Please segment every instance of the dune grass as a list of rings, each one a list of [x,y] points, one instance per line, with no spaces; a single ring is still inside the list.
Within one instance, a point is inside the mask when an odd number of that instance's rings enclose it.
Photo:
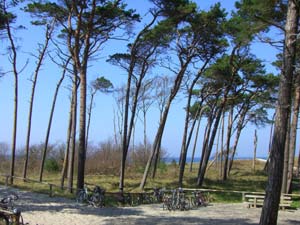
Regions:
[[[183,186],[185,188],[200,188],[218,190],[218,191],[210,192],[210,198],[215,202],[242,202],[242,197],[241,192],[264,192],[266,185],[267,175],[263,170],[265,164],[261,162],[257,162],[255,171],[252,170],[252,161],[248,160],[241,160],[239,161],[235,161],[230,175],[226,181],[222,181],[219,177],[219,172],[215,164],[213,165],[207,170],[207,174],[203,186],[199,187],[196,185],[198,169],[198,164],[194,164],[192,172],[189,171],[190,165],[187,165],[185,169],[185,176]],[[174,163],[168,164],[161,163],[158,168],[156,178],[152,179],[150,174],[144,191],[151,191],[155,187],[159,187],[169,189],[173,189],[178,187],[178,164]],[[31,182],[25,182],[21,179],[14,179],[14,185],[19,188],[44,193],[49,193],[49,184],[53,184],[53,191],[54,195],[69,197],[74,197],[74,194],[70,194],[68,190],[60,190],[60,173],[45,173],[43,183]],[[89,187],[96,185],[98,185],[103,188],[108,192],[118,192],[119,177],[115,175],[93,174],[86,174],[85,181]],[[142,176],[143,169],[139,168],[134,171],[132,169],[126,172],[125,187],[125,192],[140,192],[139,186]],[[38,180],[38,174],[32,173],[30,175],[30,179],[34,180]],[[294,184],[299,186],[299,180],[296,180]],[[74,187],[76,187],[76,179],[74,181]],[[5,179],[0,179],[3,184]],[[64,185],[67,186],[67,180]],[[75,189],[73,193],[77,193]]]

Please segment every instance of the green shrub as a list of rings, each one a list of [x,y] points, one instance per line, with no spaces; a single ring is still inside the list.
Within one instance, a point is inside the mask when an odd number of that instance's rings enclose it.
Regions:
[[[56,159],[52,158],[48,159],[45,162],[45,170],[49,172],[58,172],[59,170],[59,165]]]

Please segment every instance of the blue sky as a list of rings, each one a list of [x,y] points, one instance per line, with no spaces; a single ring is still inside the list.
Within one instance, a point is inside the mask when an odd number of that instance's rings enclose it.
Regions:
[[[18,68],[21,69],[29,58],[28,65],[19,77],[19,117],[17,143],[18,147],[24,146],[27,129],[27,123],[29,100],[31,89],[31,83],[29,80],[35,67],[33,57],[29,57],[32,53],[37,54],[37,42],[43,43],[43,34],[40,29],[30,26],[28,14],[18,13],[18,22],[27,27],[27,30],[17,31],[14,36],[18,37],[17,43],[20,45],[18,63]],[[56,84],[59,79],[61,73],[61,69],[49,62],[49,57],[45,62],[40,73],[39,79],[36,90],[31,137],[31,144],[44,142],[52,98]],[[113,110],[115,106],[115,102],[111,95],[106,95],[99,92],[96,96],[93,112],[92,123],[90,129],[90,141],[95,144],[99,143],[113,137],[114,132],[113,123]],[[90,81],[99,76],[104,76],[112,81],[115,87],[125,83],[127,73],[106,62],[107,57],[111,54],[125,50],[126,42],[108,42],[98,60],[90,63],[88,75]],[[0,79],[0,142],[5,142],[10,144],[12,132],[13,106],[13,75],[9,73]],[[163,146],[171,157],[179,155],[184,120],[184,111],[183,109],[185,102],[177,100],[171,109],[163,139]],[[60,141],[64,142],[66,138],[69,107],[69,80],[65,79],[63,86],[59,94],[50,138],[50,142],[53,143]],[[251,156],[253,148],[253,139],[255,127],[249,126],[243,131],[238,149],[238,156]],[[276,51],[269,46],[257,43],[253,46],[252,51],[264,60],[269,71],[275,71],[269,64],[275,59]],[[268,151],[269,133],[270,127],[258,128],[258,156],[265,156]],[[149,113],[148,124],[148,136],[151,141],[155,134],[158,124],[159,115],[157,109],[153,108]],[[10,66],[7,60],[8,55],[4,54],[7,42],[5,41],[0,43],[0,51],[1,71],[10,71]],[[128,6],[136,8],[138,13],[142,15],[146,13],[148,5],[147,1],[138,1],[144,4],[137,4],[137,0],[127,0]],[[208,9],[210,6],[218,1],[213,0],[203,1],[197,0],[200,9]],[[234,8],[234,1],[227,0],[220,3],[228,12]],[[142,128],[139,124],[136,129],[136,142],[141,141],[142,133]],[[200,150],[199,146],[196,155],[200,157]]]

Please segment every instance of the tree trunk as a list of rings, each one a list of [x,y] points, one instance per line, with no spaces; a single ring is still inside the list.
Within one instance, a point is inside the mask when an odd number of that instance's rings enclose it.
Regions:
[[[300,98],[300,75],[298,72],[296,75],[295,84],[294,103],[293,107],[293,111],[292,122],[290,130],[290,141],[289,160],[288,168],[287,181],[287,185],[286,187],[287,193],[291,193],[291,185],[293,176],[293,172],[295,156],[296,143],[297,131],[297,127],[299,114]]]
[[[76,144],[76,138],[77,118],[77,91],[78,87],[77,80],[77,71],[75,67],[74,70],[74,78],[73,85],[72,98],[73,100],[72,105],[73,103],[72,112],[72,123],[71,137],[70,148],[68,164],[68,188],[71,194],[72,192],[73,194],[73,187],[74,167],[74,163]]]
[[[10,46],[12,53],[12,57],[11,61],[13,69],[12,69],[14,77],[14,111],[13,128],[12,135],[11,154],[10,175],[10,183],[13,184],[13,180],[15,168],[15,161],[16,143],[17,131],[18,111],[18,76],[19,74],[17,70],[17,53],[16,48],[11,31],[11,29],[10,24],[8,19],[7,18],[4,22],[6,26],[6,29],[9,40],[11,46]],[[4,13],[7,14],[6,10],[4,7]]]
[[[61,186],[62,190],[64,186],[64,181],[67,176],[69,167],[70,151],[71,146],[72,146],[71,142],[72,138],[72,133],[73,123],[72,125],[73,119],[73,115],[74,107],[75,101],[74,103],[75,97],[74,92],[75,94],[75,89],[73,89],[71,97],[70,105],[69,118],[67,134],[65,154],[63,164],[63,166],[61,174]],[[72,188],[72,184],[70,183],[71,184],[71,188]],[[75,85],[74,83],[73,85]],[[72,152],[74,152],[73,150]]]
[[[224,163],[223,172],[222,181],[223,181],[227,180],[228,172],[228,163],[230,151],[230,145],[232,129],[233,121],[233,106],[230,106],[230,111],[228,117],[227,131],[226,138],[226,150],[224,158]]]
[[[128,127],[129,107],[129,100],[130,96],[131,84],[132,74],[133,68],[131,68],[128,74],[127,81],[126,94],[125,98],[124,115],[123,131],[122,140],[122,156],[120,172],[119,190],[122,192],[123,192],[124,186],[125,172],[125,168],[127,153],[127,146],[128,140],[127,142],[128,132]]]
[[[204,160],[204,156],[206,153],[207,146],[208,144],[211,131],[211,128],[213,124],[213,120],[212,115],[211,115],[208,120],[205,128],[203,141],[202,146],[202,150],[200,159],[199,163],[198,176],[199,176],[202,165]]]
[[[241,132],[244,126],[244,124],[243,126],[245,118],[248,108],[247,106],[242,112],[240,115],[240,117],[237,126],[235,139],[232,152],[231,158],[229,163],[228,174],[229,177],[230,172],[232,168],[233,163],[237,148],[237,147],[239,140]]]
[[[188,150],[189,144],[191,138],[191,134],[188,138],[187,136],[188,132],[189,119],[190,115],[190,109],[193,91],[194,88],[197,83],[197,82],[202,74],[203,71],[208,62],[208,59],[204,64],[200,71],[198,72],[196,76],[193,80],[188,90],[188,98],[186,108],[186,113],[184,129],[182,141],[180,158],[179,171],[179,179],[178,184],[179,182],[179,187],[182,187],[182,185],[184,173],[186,163],[186,159]],[[195,124],[195,120],[191,129],[191,133],[193,131]]]
[[[256,159],[257,145],[257,131],[255,128],[254,139],[254,149],[253,156],[253,160],[252,169],[254,173],[256,169],[256,167],[255,169],[256,163]]]
[[[199,170],[197,181],[197,185],[200,186],[202,186],[204,180],[205,172],[206,174],[206,169],[208,164],[209,158],[211,154],[212,149],[215,138],[219,124],[220,119],[222,114],[223,108],[221,106],[217,113],[215,120],[213,129],[209,139],[209,143],[205,149],[204,157],[203,158],[203,162]]]
[[[272,143],[273,129],[274,127],[275,113],[274,113],[272,118],[272,122],[270,132],[269,144],[268,155],[267,160],[264,167],[264,171],[266,171],[267,173],[268,169],[269,159]]]
[[[70,146],[71,137],[72,129],[72,123],[73,113],[72,115],[73,109],[73,97],[72,97],[70,106],[69,119],[67,134],[67,137],[65,153],[62,170],[61,175],[61,189],[63,189],[64,185],[64,181],[66,176],[67,176],[69,158]]]
[[[79,136],[78,157],[78,162],[77,181],[77,189],[82,189],[84,186],[84,173],[85,169],[86,151],[86,99],[86,72],[84,68],[84,71],[81,71],[80,76],[80,113],[79,118]]]
[[[221,136],[221,144],[220,157],[219,178],[221,179],[223,175],[222,176],[223,170],[223,159],[224,147],[223,149],[224,145],[224,141],[225,125],[225,112],[223,112],[222,117],[222,121]]]
[[[218,171],[219,161],[219,151],[220,141],[221,129],[223,128],[219,127],[218,129],[217,140],[216,146],[215,161],[215,165],[216,171]]]
[[[87,125],[86,138],[86,144],[85,148],[87,151],[88,147],[88,140],[89,134],[90,124],[92,112],[92,108],[94,97],[96,93],[97,92],[93,92],[92,90],[91,96],[90,103],[87,114],[88,114],[88,121]]]
[[[148,159],[140,185],[140,189],[143,190],[147,180],[150,169],[154,156],[159,154],[160,147],[163,133],[167,118],[169,110],[171,105],[172,99],[170,98],[167,103],[164,111],[163,116],[161,121],[156,135],[155,138],[152,151]]]
[[[45,56],[46,50],[48,46],[52,31],[52,28],[51,28],[47,26],[47,28],[45,36],[45,43],[41,51],[39,51],[39,55],[37,65],[34,74],[32,82],[32,87],[30,100],[28,117],[27,132],[26,140],[25,155],[25,159],[23,171],[23,178],[25,179],[27,175],[27,168],[29,155],[30,139],[31,132],[32,116],[33,108],[35,93],[36,84],[38,79],[39,72],[43,62]],[[44,155],[46,154],[44,151],[41,163],[39,180],[42,181],[42,175],[44,164],[45,159]],[[46,145],[45,148],[46,150]]]
[[[191,160],[190,167],[190,172],[192,172],[193,168],[194,158],[197,145],[197,144],[199,133],[201,121],[201,116],[199,116],[198,121],[197,127],[196,130],[195,138],[193,148]]]
[[[281,191],[283,193],[287,193],[286,186],[287,188],[287,183],[288,169],[289,159],[290,141],[290,123],[291,125],[290,117],[290,113],[289,115],[287,127],[287,130],[285,143],[284,154],[284,158],[283,163],[284,161],[283,168],[282,184]],[[289,108],[289,112],[291,110],[290,106]]]
[[[171,105],[172,102],[176,96],[180,88],[182,81],[183,78],[188,65],[191,59],[189,57],[181,66],[181,68],[177,75],[173,86],[171,92],[164,110],[162,118],[160,122],[158,130],[156,134],[152,152],[150,156],[149,157],[147,164],[145,168],[142,180],[140,185],[140,189],[144,189],[144,187],[146,183],[150,169],[151,164],[155,154],[158,154],[161,146],[161,142],[165,126],[168,116],[168,115]]]
[[[62,75],[56,86],[56,88],[52,102],[52,105],[49,118],[48,125],[46,133],[44,148],[41,165],[40,170],[40,181],[42,181],[42,176],[44,165],[45,160],[48,146],[49,139],[52,123],[57,98],[60,87],[65,77],[66,72],[67,70],[67,66],[70,60],[70,58],[69,57],[65,64],[65,66],[63,70]],[[24,168],[25,170],[25,167]]]
[[[294,0],[289,0],[288,5],[287,18],[285,28],[285,46],[283,56],[283,74],[281,74],[280,81],[278,101],[276,111],[276,115],[270,160],[269,167],[269,172],[268,183],[266,189],[266,195],[260,220],[260,225],[277,225],[277,220],[281,191],[283,167],[283,162],[285,142],[287,130],[288,129],[287,125],[289,121],[289,107],[291,103],[291,93],[295,60],[296,44],[295,46],[298,22],[298,8],[296,5]]]

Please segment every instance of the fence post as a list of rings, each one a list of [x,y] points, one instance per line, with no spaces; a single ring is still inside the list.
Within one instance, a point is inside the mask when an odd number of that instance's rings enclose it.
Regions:
[[[51,184],[49,184],[49,187],[50,191],[49,196],[52,197],[53,196],[52,191],[52,189],[53,185]]]
[[[9,175],[6,175],[5,185],[7,188],[8,184]]]

